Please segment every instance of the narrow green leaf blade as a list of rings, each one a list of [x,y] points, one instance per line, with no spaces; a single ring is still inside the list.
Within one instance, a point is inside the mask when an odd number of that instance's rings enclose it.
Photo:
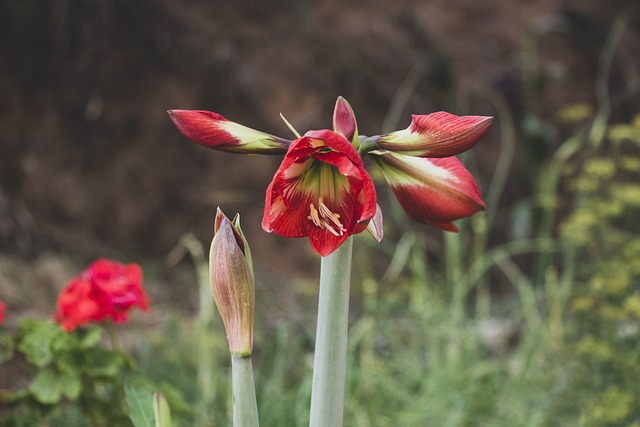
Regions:
[[[156,391],[153,396],[154,404],[155,427],[171,427],[171,421],[170,410],[166,399],[161,393]]]
[[[155,427],[154,420],[154,410],[153,395],[148,389],[138,386],[129,385],[125,387],[125,399],[128,409],[128,415],[135,427]]]

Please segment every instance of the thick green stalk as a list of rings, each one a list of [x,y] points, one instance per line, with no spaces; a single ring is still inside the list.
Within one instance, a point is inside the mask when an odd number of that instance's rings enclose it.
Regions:
[[[318,310],[311,403],[310,422],[310,427],[341,427],[343,422],[344,400],[344,393],[346,370],[347,340],[349,297],[353,238],[349,237],[338,249],[321,261],[321,267]]]
[[[232,355],[232,384],[233,406],[233,427],[259,427],[257,405],[254,382],[252,363],[250,356],[244,356]]]

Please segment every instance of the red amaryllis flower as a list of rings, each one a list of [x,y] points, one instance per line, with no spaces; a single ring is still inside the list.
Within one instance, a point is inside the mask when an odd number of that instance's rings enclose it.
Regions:
[[[0,300],[0,326],[4,323],[5,315],[5,304],[4,302]]]
[[[459,231],[452,221],[470,216],[479,211],[484,209],[484,204],[477,186],[472,176],[460,161],[456,157],[435,158],[431,159],[405,156],[380,150],[370,153],[382,172],[404,210],[415,220],[441,228],[448,231]]]
[[[404,209],[414,219],[450,231],[458,231],[452,221],[469,216],[485,207],[474,179],[460,162],[452,157],[469,149],[479,141],[489,129],[493,118],[482,116],[459,116],[442,111],[425,115],[413,115],[409,128],[386,134],[367,137],[358,135],[358,128],[352,108],[344,98],[338,97],[333,116],[333,130],[312,131],[292,142],[253,130],[229,121],[215,112],[172,110],[170,114],[175,124],[189,137],[200,144],[223,151],[276,154],[288,146],[285,158],[268,188],[262,227],[286,237],[309,237],[312,247],[324,257],[332,252],[351,234],[359,233],[366,227],[379,242],[383,237],[382,215],[375,203],[375,192],[370,178],[364,169],[361,156],[370,154],[378,165]]]
[[[365,230],[369,222],[376,212],[376,195],[372,180],[364,168],[362,160],[351,143],[341,134],[329,130],[309,131],[303,136],[293,142],[267,190],[262,226],[265,231],[274,232],[285,237],[308,237],[312,248],[322,256],[326,256],[336,249],[351,235]],[[350,132],[356,132],[352,126]]]
[[[58,309],[54,317],[62,326],[65,331],[71,331],[78,327],[93,322],[101,322],[108,318],[116,322],[126,322],[128,318],[128,313],[134,306],[147,312],[149,299],[142,286],[142,272],[140,266],[134,263],[126,265],[106,259],[99,259],[91,264],[86,270],[67,284],[60,293],[57,303]]]

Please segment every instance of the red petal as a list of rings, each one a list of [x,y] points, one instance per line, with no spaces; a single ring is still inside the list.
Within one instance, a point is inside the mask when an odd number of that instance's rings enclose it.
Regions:
[[[323,141],[323,145],[332,149],[346,156],[353,163],[357,165],[363,165],[362,159],[350,142],[340,135],[330,130],[316,130],[314,131],[309,131],[304,135],[311,138]]]
[[[381,136],[376,146],[383,149],[407,155],[422,157],[450,157],[461,153],[473,147],[486,133],[491,125],[493,118],[482,116],[459,116],[442,111],[426,115],[413,115],[411,124],[408,129]]]
[[[172,121],[183,134],[195,142],[206,147],[222,151],[247,154],[280,154],[285,153],[290,142],[284,139],[260,132],[228,120],[224,117],[216,113],[202,110],[170,110],[168,112]]]
[[[307,205],[303,205],[306,209],[288,209],[280,195],[272,189],[276,181],[272,181],[267,191],[264,214],[263,215],[262,228],[268,232],[274,232],[284,237],[294,238],[307,236],[307,232],[304,226],[307,221],[308,212]]]
[[[405,211],[414,219],[450,231],[457,231],[457,227],[451,221],[470,216],[484,208],[484,203],[481,198],[479,190],[472,176],[460,161],[455,157],[428,159],[387,154],[382,156],[382,163],[383,173],[389,182],[394,193]],[[385,172],[385,168],[390,168],[399,171],[397,175],[390,171]],[[393,177],[400,176],[399,180]]]
[[[374,184],[367,172],[364,171],[365,178],[363,182],[362,190],[359,195],[358,201],[362,206],[362,211],[359,216],[358,222],[355,227],[353,234],[357,234],[367,229],[369,222],[373,219],[380,213],[379,224],[381,227],[382,223],[382,219],[381,212],[377,203],[377,196]],[[379,238],[382,239],[382,233]]]
[[[330,255],[334,251],[349,237],[350,233],[345,233],[340,236],[336,236],[328,231],[319,229],[318,227],[313,227],[313,230],[309,230],[309,242],[313,250],[323,257]]]
[[[335,250],[347,239],[349,235],[354,234],[354,227],[356,220],[355,216],[357,210],[353,195],[346,187],[342,187],[342,191],[338,190],[333,199],[329,195],[324,195],[323,200],[323,204],[333,213],[339,215],[339,220],[345,230],[337,235],[326,229],[318,227],[306,216],[304,222],[310,244],[315,251],[322,256],[325,257]],[[308,203],[317,202],[317,199],[312,201]],[[308,207],[305,213],[309,214]]]
[[[430,157],[445,157],[457,155],[469,149],[478,142],[487,131],[491,125],[493,118],[482,116],[459,116],[442,111],[426,115],[412,115],[411,131],[417,133],[424,135],[428,140],[429,146],[426,155]]]
[[[338,97],[334,110],[333,121],[333,125],[334,131],[340,134],[353,143],[354,137],[357,137],[357,125],[354,112],[348,102],[342,97]]]
[[[220,124],[229,120],[216,113],[200,110],[170,110],[168,112],[171,119],[178,129],[186,136],[199,144],[207,147],[230,146],[239,145],[240,141],[235,137],[221,128]]]

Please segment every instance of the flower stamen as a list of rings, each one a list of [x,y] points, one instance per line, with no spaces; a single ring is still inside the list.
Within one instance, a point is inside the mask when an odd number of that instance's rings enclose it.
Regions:
[[[347,231],[339,219],[340,215],[331,211],[323,202],[322,197],[320,197],[318,201],[318,210],[313,203],[310,203],[309,210],[310,208],[310,214],[307,218],[312,221],[315,225],[321,229],[325,229],[335,236],[338,237],[343,235]]]

